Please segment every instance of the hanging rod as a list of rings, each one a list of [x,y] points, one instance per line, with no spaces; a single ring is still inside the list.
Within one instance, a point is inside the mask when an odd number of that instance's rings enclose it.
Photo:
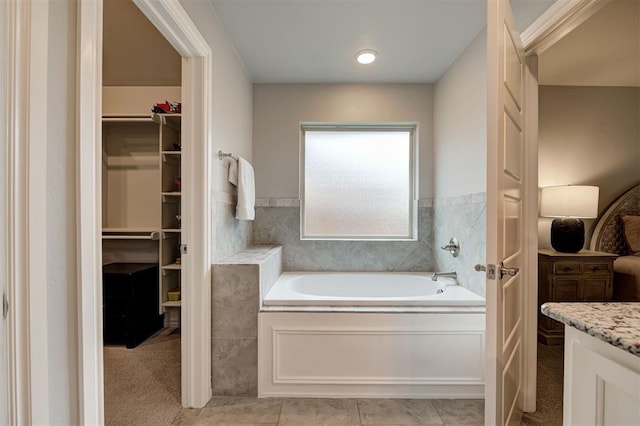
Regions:
[[[223,160],[225,158],[231,158],[237,161],[238,161],[238,157],[237,157],[230,153],[224,153],[223,151],[219,150],[218,152],[218,156],[219,160]]]
[[[158,240],[161,234],[157,231],[145,232],[132,231],[130,232],[117,232],[103,231],[102,238],[104,240]]]

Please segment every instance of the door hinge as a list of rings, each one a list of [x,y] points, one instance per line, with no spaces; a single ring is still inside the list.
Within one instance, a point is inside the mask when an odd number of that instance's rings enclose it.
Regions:
[[[8,299],[6,295],[7,294],[3,292],[2,301],[2,307],[3,315],[2,313],[3,319],[4,321],[7,317],[9,309],[9,304]]]
[[[476,264],[474,268],[477,271],[481,271],[486,272],[486,278],[489,279],[494,280],[496,277],[496,266],[492,264],[483,265],[479,264]]]
[[[183,255],[187,254],[187,244],[180,244],[179,249],[181,255]]]

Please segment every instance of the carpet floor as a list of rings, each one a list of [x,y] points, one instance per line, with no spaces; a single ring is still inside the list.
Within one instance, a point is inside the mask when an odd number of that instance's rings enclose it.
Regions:
[[[128,425],[169,425],[181,410],[180,370],[180,336],[179,329],[170,329],[164,328],[132,350],[122,346],[104,346],[104,357],[105,424],[111,426]]]
[[[527,426],[540,425],[551,426],[562,425],[563,393],[564,345],[548,346],[538,342],[537,381],[536,403],[537,411],[530,413],[524,413],[522,424]]]

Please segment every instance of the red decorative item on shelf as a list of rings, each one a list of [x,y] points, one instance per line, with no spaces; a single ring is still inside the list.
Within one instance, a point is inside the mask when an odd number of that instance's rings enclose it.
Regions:
[[[162,114],[181,114],[181,102],[170,102],[166,101],[163,103],[155,103],[152,109],[152,112]]]

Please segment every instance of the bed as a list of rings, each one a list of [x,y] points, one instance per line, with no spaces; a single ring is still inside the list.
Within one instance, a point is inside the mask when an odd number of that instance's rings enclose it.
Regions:
[[[636,185],[618,198],[600,217],[597,222],[592,236],[590,248],[592,250],[618,254],[619,256],[614,262],[614,275],[613,300],[622,301],[640,301],[640,254],[631,254],[625,238],[622,217],[626,215],[635,216],[640,216],[640,185]]]

